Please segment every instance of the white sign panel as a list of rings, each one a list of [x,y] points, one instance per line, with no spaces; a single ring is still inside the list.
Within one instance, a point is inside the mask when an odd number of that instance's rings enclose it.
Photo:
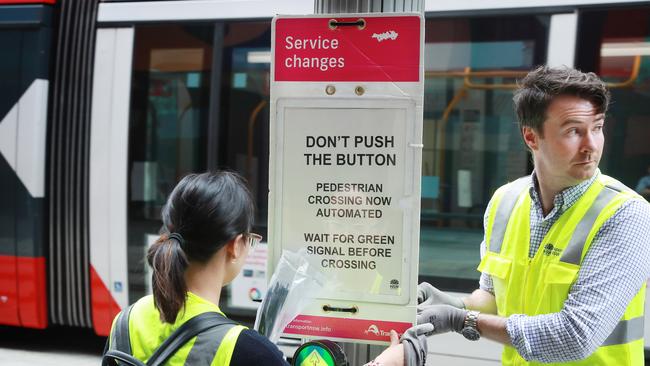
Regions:
[[[383,101],[389,107],[361,109],[359,103],[354,103],[354,108],[341,108],[350,102],[342,101],[324,101],[321,107],[307,106],[302,101],[291,106],[281,102],[279,106],[279,127],[284,138],[282,157],[283,166],[282,187],[282,216],[280,240],[284,248],[296,251],[305,247],[321,271],[331,276],[335,274],[342,287],[322,297],[334,299],[371,301],[408,304],[408,293],[403,287],[409,274],[404,265],[407,259],[403,237],[409,234],[409,208],[408,195],[413,191],[410,176],[414,150],[410,145],[415,106],[407,101],[402,103]],[[377,104],[370,101],[363,101],[369,107]]]

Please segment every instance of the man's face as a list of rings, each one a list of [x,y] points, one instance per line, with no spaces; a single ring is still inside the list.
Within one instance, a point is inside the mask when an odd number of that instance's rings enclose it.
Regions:
[[[604,115],[597,113],[593,105],[587,100],[574,96],[558,96],[549,105],[546,112],[546,119],[543,124],[543,135],[530,128],[524,127],[523,132],[526,143],[533,152],[536,172],[542,180],[556,188],[567,188],[592,177],[598,166],[602,153],[604,141],[603,129]]]

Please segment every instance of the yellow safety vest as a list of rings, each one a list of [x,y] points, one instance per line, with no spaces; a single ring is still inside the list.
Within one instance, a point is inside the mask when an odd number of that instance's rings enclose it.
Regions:
[[[154,305],[153,296],[146,296],[137,301],[131,310],[129,318],[129,327],[128,331],[132,355],[145,363],[160,345],[177,329],[184,323],[195,316],[210,311],[215,311],[223,314],[218,306],[188,291],[185,307],[179,314],[174,324],[163,323],[160,319],[160,314]],[[219,330],[213,331],[207,331],[193,338],[183,346],[167,361],[166,365],[173,366],[194,365],[198,366],[207,365],[207,361],[211,360],[210,366],[225,366],[230,365],[232,354],[239,335],[246,327],[239,325],[235,325],[225,331],[225,334],[219,334]],[[116,321],[114,320],[110,338],[111,343],[115,342],[116,331],[115,327]]]
[[[492,199],[485,235],[487,250],[477,269],[492,276],[498,316],[507,317],[513,314],[539,315],[560,312],[571,288],[576,279],[583,259],[600,227],[610,218],[625,201],[637,197],[635,193],[611,177],[600,174],[587,190],[552,226],[542,241],[533,259],[529,258],[531,198],[529,192],[531,177],[525,177],[501,187],[495,193]],[[583,360],[553,364],[558,365],[644,365],[644,345],[643,334],[645,291],[645,284],[630,303],[615,329],[603,344],[590,356]],[[502,356],[502,365],[543,365],[538,362],[528,362],[520,356],[514,347],[505,346]]]

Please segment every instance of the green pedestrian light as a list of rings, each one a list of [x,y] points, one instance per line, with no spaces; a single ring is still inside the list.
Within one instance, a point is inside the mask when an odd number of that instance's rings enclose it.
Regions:
[[[294,355],[292,365],[297,366],[348,366],[347,360],[341,348],[338,344],[328,340],[318,340],[307,342],[297,349]]]

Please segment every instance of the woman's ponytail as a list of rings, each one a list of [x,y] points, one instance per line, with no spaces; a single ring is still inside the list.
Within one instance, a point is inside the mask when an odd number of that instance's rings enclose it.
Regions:
[[[168,236],[164,235],[148,249],[147,260],[152,269],[152,284],[154,300],[154,304],[159,311],[161,316],[161,320],[168,323],[174,323],[179,312],[185,303],[187,288],[184,277],[184,273],[188,265],[188,260],[181,247],[182,243],[182,238],[177,234],[172,234]]]

